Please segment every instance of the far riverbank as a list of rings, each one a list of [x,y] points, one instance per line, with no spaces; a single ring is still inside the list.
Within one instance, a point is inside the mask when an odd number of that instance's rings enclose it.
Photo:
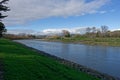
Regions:
[[[94,38],[80,37],[72,37],[68,38],[50,38],[42,39],[46,41],[57,42],[70,43],[81,44],[94,45],[107,46],[116,46],[120,47],[120,38]]]

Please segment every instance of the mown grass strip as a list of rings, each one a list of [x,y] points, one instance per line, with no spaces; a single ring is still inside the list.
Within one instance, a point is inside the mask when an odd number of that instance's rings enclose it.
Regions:
[[[41,55],[36,52],[29,49],[17,43],[13,42],[9,40],[4,39],[0,39],[0,59],[1,57],[4,63],[4,80],[100,80],[92,76],[87,74],[73,69],[67,66],[63,65],[51,58]]]

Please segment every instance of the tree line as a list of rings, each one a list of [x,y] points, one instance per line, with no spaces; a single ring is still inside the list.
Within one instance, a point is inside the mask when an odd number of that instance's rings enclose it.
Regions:
[[[102,37],[100,38],[109,37],[113,37],[120,38],[120,30],[110,31],[108,26],[104,25],[99,28],[95,27],[88,27],[85,29],[85,33],[83,34],[72,34],[67,30],[63,30],[62,33],[63,34],[62,37],[68,37],[81,36],[91,38]]]
[[[18,34],[14,35],[16,34],[5,34],[4,36],[5,38],[14,39],[36,39],[34,38],[41,39],[47,38],[50,39],[56,39],[71,38],[83,37],[90,38],[107,38],[105,37],[110,38],[108,37],[120,38],[120,30],[112,31],[110,31],[108,26],[101,26],[100,28],[94,27],[88,27],[85,29],[85,33],[83,34],[73,34],[69,32],[71,31],[66,30],[62,30],[62,32],[58,35],[59,34],[55,35],[57,34],[51,35],[42,35],[38,34],[40,35],[28,34],[22,33]]]
[[[85,36],[93,38],[96,37],[120,37],[120,30],[110,31],[108,26],[104,26],[106,25],[102,26],[100,27],[102,28],[98,28],[94,27],[90,28],[91,27],[86,28],[86,33],[83,35]]]

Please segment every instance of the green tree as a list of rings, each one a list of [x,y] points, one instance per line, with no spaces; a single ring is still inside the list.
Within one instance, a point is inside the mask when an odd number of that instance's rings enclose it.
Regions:
[[[5,26],[2,21],[3,18],[8,17],[6,15],[2,15],[2,12],[5,12],[10,10],[9,7],[5,6],[4,3],[5,5],[7,1],[10,1],[8,0],[3,0],[1,1],[0,2],[0,39],[3,35],[3,32],[7,31],[5,28]]]
[[[71,36],[69,31],[67,30],[62,30],[64,38],[65,37],[70,37]]]

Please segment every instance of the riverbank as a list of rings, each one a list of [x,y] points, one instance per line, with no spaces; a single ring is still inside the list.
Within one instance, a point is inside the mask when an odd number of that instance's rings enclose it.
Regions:
[[[66,65],[61,64],[60,62],[50,57],[45,56],[41,54],[39,54],[34,50],[27,48],[24,46],[20,44],[13,42],[9,40],[4,39],[0,39],[0,59],[2,59],[4,66],[4,80],[100,80],[100,79],[88,74],[84,72],[79,71],[71,67],[69,67]]]
[[[59,57],[55,57],[58,55],[55,56],[50,53],[51,52],[45,53],[48,51],[43,49],[45,51],[45,52],[39,50],[43,50],[42,49],[38,50],[40,48],[35,49],[37,48],[32,48],[33,46],[28,45],[28,44],[33,44],[35,40],[33,40],[33,43],[30,39],[30,43],[29,42],[29,40],[27,40],[27,42],[26,46],[27,44],[27,47],[37,52],[38,53],[43,55],[49,57],[53,58],[63,64],[78,70],[89,74],[98,77],[96,78],[100,78],[102,80],[120,80],[118,79],[114,79],[114,77],[108,75],[103,73],[101,73],[95,70],[89,68],[76,63],[66,60],[66,58],[64,59]],[[23,41],[23,45],[25,41],[26,42],[26,41],[22,40],[24,41],[21,40],[16,41],[18,40],[15,41],[22,43]],[[40,46],[40,44],[38,43],[36,44]],[[47,46],[51,45],[52,47],[52,44],[50,44]],[[38,42],[40,41],[35,41]],[[102,65],[104,64],[99,64]],[[43,43],[42,45],[44,45]],[[35,46],[37,45],[33,45]],[[68,52],[67,54],[69,54]],[[100,58],[99,60],[101,60]],[[28,47],[29,46],[31,47]]]
[[[80,43],[81,44],[94,45],[109,46],[120,46],[120,38],[101,38],[103,37],[99,38],[94,38],[80,37],[72,37],[68,38],[48,38],[43,40],[48,41],[54,41],[59,42],[70,43],[74,43],[79,44]]]

